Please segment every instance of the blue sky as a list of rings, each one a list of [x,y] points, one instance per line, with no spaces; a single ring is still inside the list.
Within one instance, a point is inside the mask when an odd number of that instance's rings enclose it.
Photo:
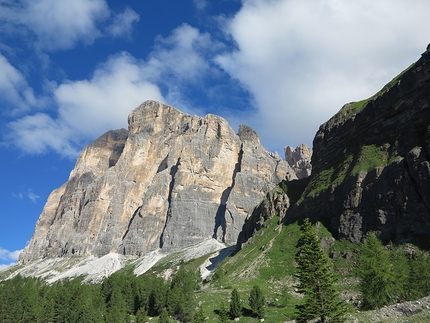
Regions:
[[[146,99],[156,99],[174,106],[185,112],[203,116],[208,113],[218,114],[227,119],[235,129],[242,123],[252,127],[260,134],[264,147],[283,155],[284,145],[296,146],[302,142],[310,145],[319,125],[326,121],[346,103],[371,96],[401,71],[419,58],[429,42],[430,18],[430,2],[426,0],[309,0],[180,0],[139,1],[135,0],[0,0],[0,268],[15,262],[20,251],[29,242],[36,222],[51,191],[66,181],[80,151],[84,146],[108,130],[127,127],[127,114]]]

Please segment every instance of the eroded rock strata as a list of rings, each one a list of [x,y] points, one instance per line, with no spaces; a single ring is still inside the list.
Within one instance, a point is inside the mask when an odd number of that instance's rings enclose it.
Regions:
[[[384,243],[392,242],[400,244],[409,242],[430,250],[430,46],[419,60],[395,78],[379,92],[369,99],[347,104],[334,116],[320,127],[313,142],[312,163],[312,175],[307,178],[282,183],[262,201],[245,223],[238,240],[238,248],[264,226],[264,222],[275,215],[279,215],[281,220],[287,224],[307,217],[314,221],[322,221],[336,238],[360,243],[369,233],[375,233]],[[303,149],[286,147],[285,152],[286,158],[297,172],[295,159]],[[305,166],[306,161],[302,160],[298,162]]]
[[[345,105],[334,117],[320,127],[313,142],[312,175],[299,203],[289,210],[288,215],[291,220],[307,216],[315,220],[322,220],[337,238],[359,242],[371,231],[385,242],[403,243],[410,242],[430,249],[430,50],[429,46],[422,57],[370,99]]]
[[[237,135],[223,118],[210,114],[203,118],[185,114],[172,107],[153,101],[147,101],[130,113],[128,130],[122,129],[106,133],[83,150],[67,182],[52,192],[38,221],[32,239],[19,258],[24,262],[43,257],[55,257],[75,254],[102,256],[112,252],[134,256],[141,256],[156,249],[176,250],[212,238],[231,244],[235,243],[245,219],[253,208],[279,181],[297,179],[295,173],[284,159],[265,150],[260,143],[259,136],[249,127],[241,125]]]

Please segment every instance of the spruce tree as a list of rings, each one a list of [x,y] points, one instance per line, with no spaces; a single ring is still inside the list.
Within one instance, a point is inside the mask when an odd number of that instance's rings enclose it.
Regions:
[[[320,240],[317,236],[316,232],[309,220],[305,219],[301,228],[302,233],[299,242],[299,248],[295,258],[298,266],[296,277],[299,279],[298,292],[304,295],[303,303],[296,306],[298,313],[297,322],[300,323],[319,318],[320,322],[345,322],[344,315],[346,312],[346,303],[340,299],[339,293],[335,287],[335,277],[332,264],[330,260],[321,247]]]
[[[242,307],[240,299],[239,294],[236,288],[232,291],[231,295],[230,306],[229,315],[230,313],[230,318],[233,319],[240,317],[242,313]]]
[[[218,312],[218,318],[221,323],[225,323],[229,322],[228,310],[227,309],[224,303],[222,303],[220,308]]]
[[[143,323],[147,322],[148,318],[146,310],[143,308],[141,308],[137,311],[136,316],[136,323]]]
[[[249,304],[252,311],[254,315],[261,319],[264,317],[265,309],[265,299],[261,290],[258,286],[254,285],[252,289],[249,296]]]
[[[169,316],[168,312],[166,308],[164,308],[161,310],[161,314],[158,321],[160,323],[169,323],[171,322]]]

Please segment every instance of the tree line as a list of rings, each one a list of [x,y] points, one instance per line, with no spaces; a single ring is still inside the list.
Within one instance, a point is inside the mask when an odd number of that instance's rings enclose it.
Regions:
[[[182,322],[202,323],[207,319],[202,306],[197,306],[195,299],[195,293],[199,286],[200,278],[196,272],[180,268],[174,276],[168,281],[153,274],[137,276],[120,272],[114,273],[100,284],[84,284],[81,279],[59,281],[51,285],[47,285],[43,280],[34,278],[24,278],[19,275],[9,280],[0,283],[0,322],[4,323],[15,322],[44,322],[48,323],[65,322],[84,322],[105,323],[132,322],[141,323],[148,322],[149,316],[158,317],[158,323],[164,323],[171,322],[171,316]],[[237,289],[233,289],[229,310],[223,307],[217,312],[220,322],[226,322],[242,315],[243,307],[240,301]],[[250,293],[249,302],[252,313],[255,317],[262,318],[264,314],[265,299],[259,286],[254,286]]]
[[[40,279],[30,278],[24,278],[18,275],[12,279],[0,283],[0,322],[53,322],[100,322],[107,323],[130,322],[132,317],[136,323],[146,322],[149,316],[160,316],[160,323],[164,315],[176,317],[183,322],[193,322],[195,311],[195,291],[198,287],[200,278],[196,273],[181,268],[169,281],[151,274],[137,277],[131,274],[126,274],[119,272],[113,274],[100,284],[84,284],[81,279],[65,280],[48,285]]]
[[[149,316],[158,318],[159,323],[171,322],[171,317],[185,323],[203,323],[206,319],[203,307],[196,304],[196,292],[200,287],[201,278],[197,273],[182,267],[168,280],[151,273],[139,276],[122,271],[114,273],[100,284],[84,284],[81,279],[65,280],[49,285],[40,279],[16,276],[12,279],[0,282],[0,322],[44,322],[48,323],[67,322],[133,322],[140,323],[147,322]],[[430,259],[425,252],[413,246],[384,246],[373,234],[356,248],[360,250],[355,274],[360,279],[359,287],[361,294],[361,308],[365,310],[378,308],[394,303],[417,299],[430,295]],[[296,290],[304,296],[296,307],[296,322],[301,323],[313,321],[338,323],[345,322],[347,313],[352,309],[340,296],[338,285],[339,278],[334,269],[332,261],[321,247],[321,241],[314,227],[306,218],[302,225],[295,258],[297,283]],[[245,308],[240,299],[237,289],[232,289],[228,307],[224,302],[216,312],[219,322],[227,322],[243,315]],[[252,316],[264,319],[266,302],[262,290],[257,286],[253,286],[248,297],[248,303]]]
[[[358,276],[360,277],[360,289],[362,296],[362,309],[373,309],[396,303],[416,300],[426,296],[430,295],[430,258],[427,253],[412,245],[395,246],[391,244],[384,246],[380,240],[372,234],[364,242],[359,258]]]
[[[380,240],[374,235],[370,234],[359,247],[360,251],[355,273],[359,280],[359,290],[361,294],[361,309],[368,310],[380,308],[387,305],[414,300],[430,295],[430,258],[427,253],[412,245],[395,246],[391,244],[384,246]],[[347,313],[351,310],[351,306],[341,299],[338,287],[339,277],[334,270],[332,261],[323,250],[315,229],[308,219],[304,219],[301,229],[302,233],[298,243],[298,251],[295,258],[297,265],[296,277],[298,280],[297,291],[304,296],[302,302],[296,306],[297,314],[296,322],[302,323],[319,319],[318,322],[345,322]]]

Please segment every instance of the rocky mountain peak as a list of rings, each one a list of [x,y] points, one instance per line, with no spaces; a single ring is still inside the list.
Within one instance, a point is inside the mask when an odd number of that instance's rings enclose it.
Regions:
[[[312,149],[305,144],[301,144],[295,148],[288,146],[284,147],[285,159],[293,169],[295,171],[296,175],[299,179],[305,178],[310,176],[312,171],[311,159],[312,155]]]
[[[240,125],[239,127],[238,134],[239,138],[243,141],[247,141],[257,143],[255,144],[260,144],[260,138],[258,134],[250,127],[245,125]]]
[[[245,220],[252,210],[278,182],[297,178],[289,164],[277,155],[270,153],[261,146],[258,135],[249,127],[241,125],[237,135],[223,118],[210,114],[204,117],[190,116],[170,106],[154,101],[146,101],[131,112],[128,119],[129,128],[107,132],[83,150],[67,182],[51,193],[37,223],[32,239],[19,258],[24,263],[37,258],[74,255],[101,256],[111,253],[139,257],[158,249],[173,251],[211,239],[234,245]]]

